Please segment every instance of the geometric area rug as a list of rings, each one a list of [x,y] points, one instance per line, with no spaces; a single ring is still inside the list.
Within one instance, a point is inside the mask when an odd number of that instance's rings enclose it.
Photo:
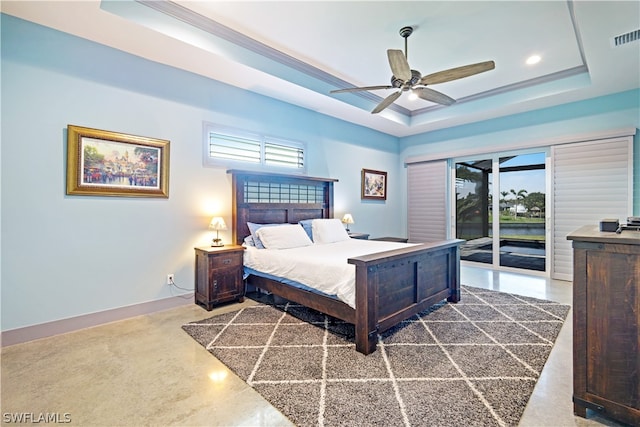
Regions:
[[[184,325],[184,330],[294,423],[300,426],[514,426],[518,423],[569,310],[569,305],[462,285],[460,303],[453,304],[443,301],[380,335],[376,352],[366,356],[355,351],[353,326],[315,311],[272,295],[247,294],[262,303]]]

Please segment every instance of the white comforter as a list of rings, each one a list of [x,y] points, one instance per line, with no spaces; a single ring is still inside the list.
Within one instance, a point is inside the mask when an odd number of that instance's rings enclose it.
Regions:
[[[257,271],[289,279],[320,291],[329,295],[333,295],[355,309],[355,266],[347,262],[348,258],[406,247],[408,244],[392,242],[353,239],[327,244],[315,244],[310,246],[288,249],[258,249],[254,247],[248,247],[244,254],[244,265]]]

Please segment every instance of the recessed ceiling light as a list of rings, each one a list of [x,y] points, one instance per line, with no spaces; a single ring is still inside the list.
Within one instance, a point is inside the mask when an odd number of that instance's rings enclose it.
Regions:
[[[526,64],[531,65],[535,64],[539,62],[540,62],[541,58],[539,55],[533,55],[526,59]]]

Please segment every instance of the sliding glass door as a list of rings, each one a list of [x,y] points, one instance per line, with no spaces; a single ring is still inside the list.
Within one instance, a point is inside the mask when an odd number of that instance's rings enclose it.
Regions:
[[[479,159],[457,162],[455,165],[456,237],[467,241],[461,248],[461,259],[471,261],[489,264],[493,264],[492,246],[493,242],[492,235],[490,196],[492,192],[491,178],[492,172],[492,159]]]
[[[546,183],[545,152],[498,154],[478,158],[457,160],[455,164],[455,236],[466,241],[461,250],[461,260],[506,267],[538,271],[546,271]]]
[[[500,262],[501,266],[540,271],[546,271],[546,236],[545,223],[546,207],[545,196],[546,190],[545,153],[533,153],[512,156],[500,157],[500,187],[499,192],[502,203],[499,218]]]

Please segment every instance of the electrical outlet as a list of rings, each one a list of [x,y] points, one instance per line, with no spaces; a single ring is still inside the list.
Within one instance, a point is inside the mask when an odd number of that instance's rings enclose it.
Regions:
[[[174,274],[172,273],[167,275],[167,285],[173,285],[174,283]]]

